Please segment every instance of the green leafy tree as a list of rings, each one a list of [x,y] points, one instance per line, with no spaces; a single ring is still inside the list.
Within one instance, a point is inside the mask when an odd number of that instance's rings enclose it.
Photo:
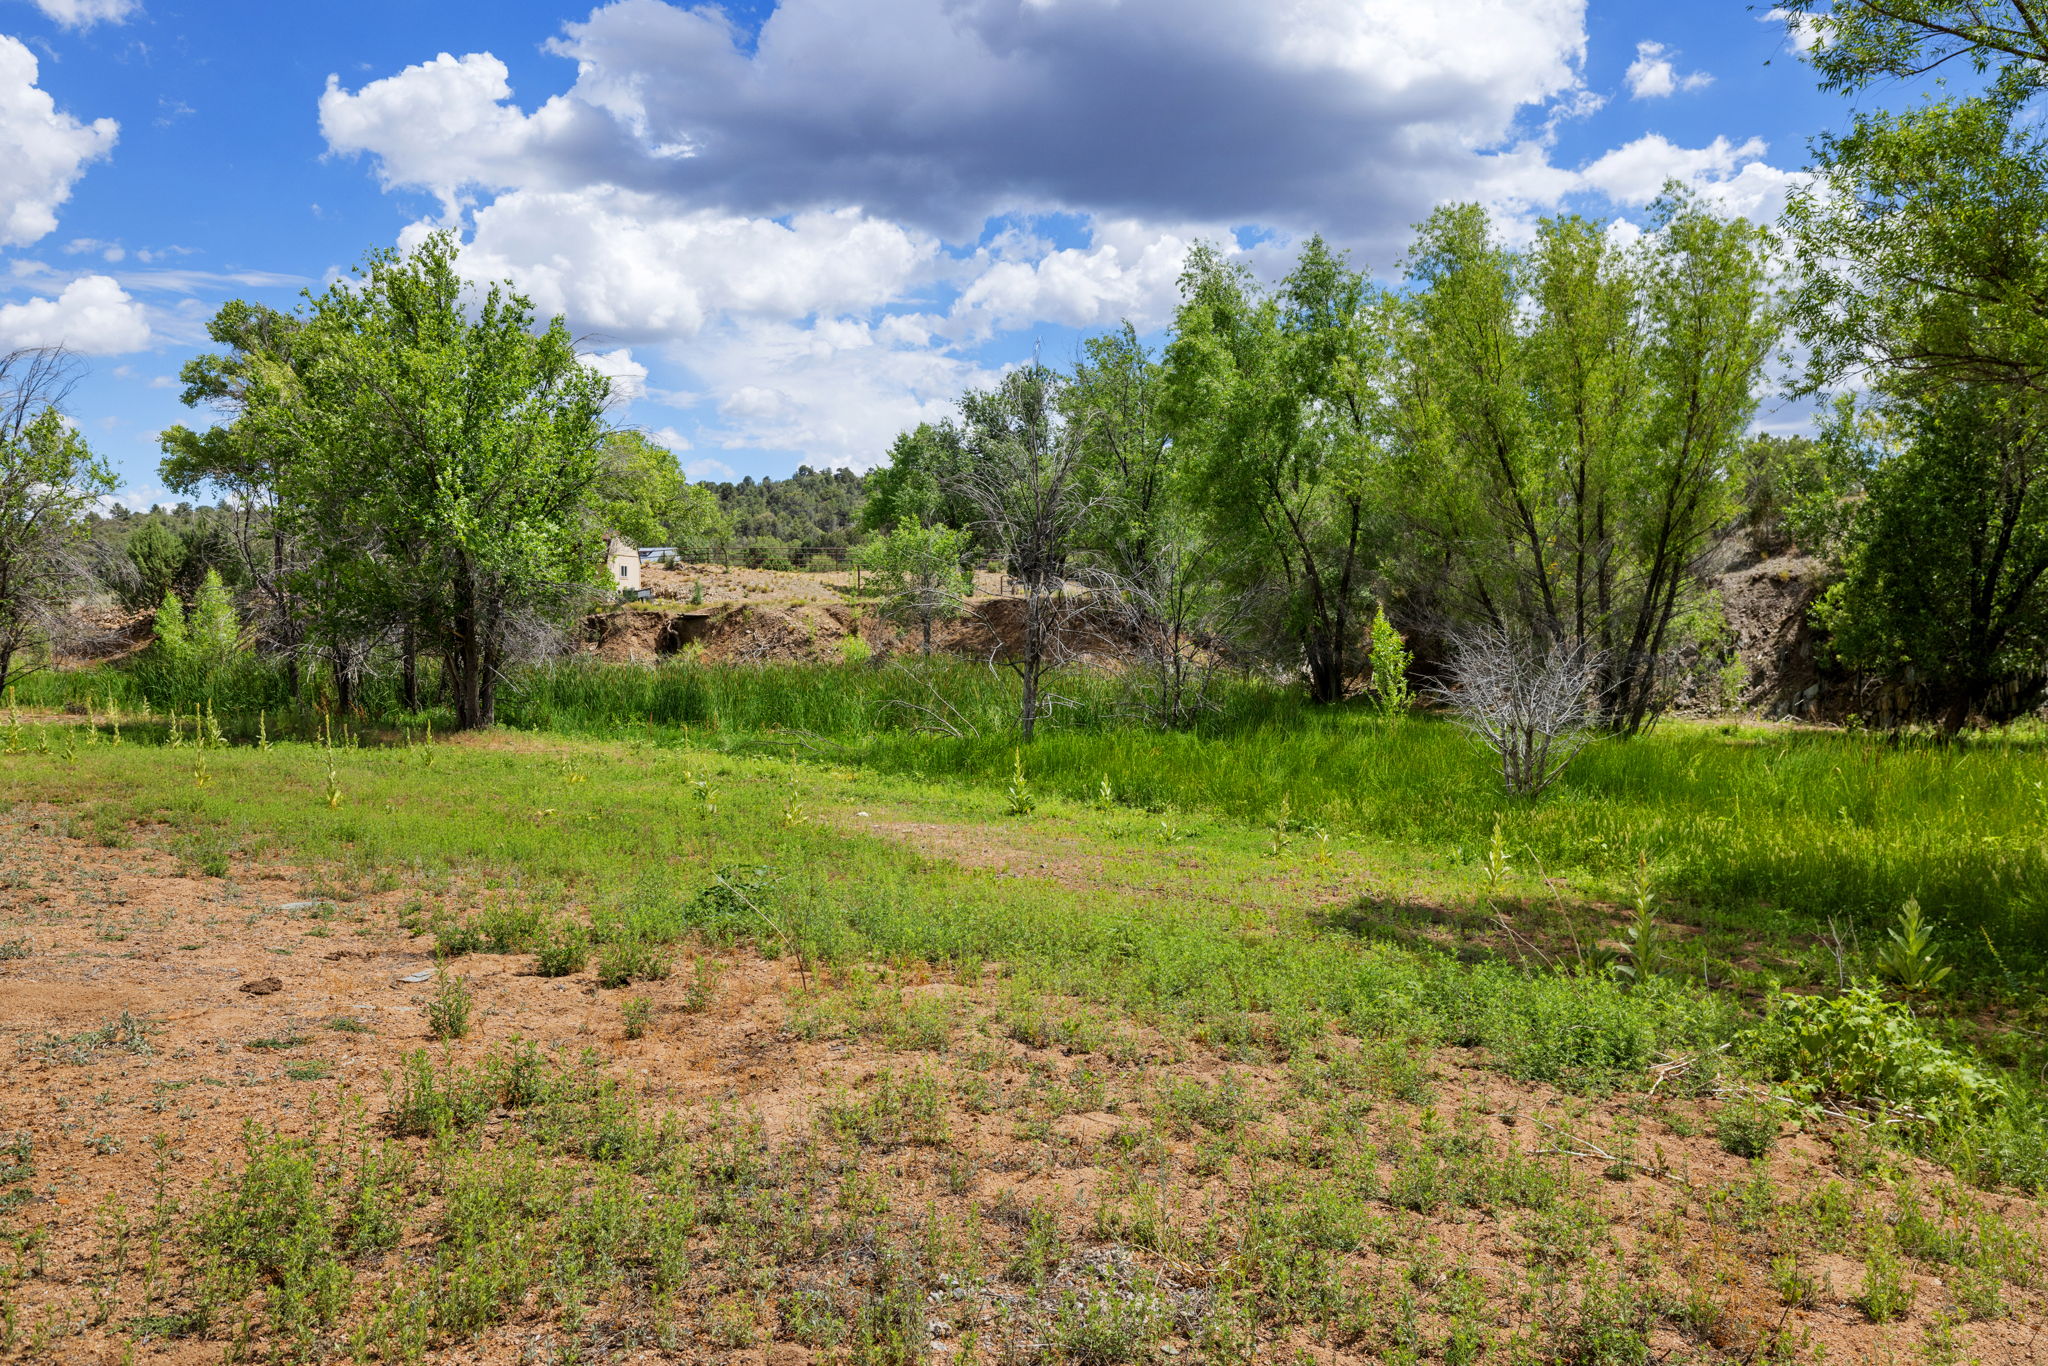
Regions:
[[[970,462],[963,432],[953,422],[925,423],[898,436],[890,448],[888,463],[868,474],[858,522],[864,530],[877,534],[912,520],[928,525],[970,526],[980,512],[960,490]]]
[[[613,531],[639,546],[697,544],[725,539],[731,526],[711,488],[688,483],[674,452],[632,429],[607,433],[601,441],[601,466],[593,496],[593,511],[602,531]]]
[[[82,518],[114,486],[111,472],[57,409],[74,372],[68,357],[54,349],[33,349],[0,355],[0,690],[38,653],[45,656],[60,610],[83,574],[77,553],[85,535]]]
[[[1127,322],[1111,334],[1085,339],[1084,353],[1063,395],[1098,491],[1092,523],[1083,536],[1117,574],[1152,582],[1151,564],[1173,496],[1173,448],[1163,410],[1163,368],[1139,339],[1134,327]]]
[[[1673,189],[1653,206],[1649,233],[1639,248],[1622,247],[1598,224],[1572,217],[1544,221],[1527,252],[1502,245],[1477,205],[1442,209],[1426,224],[1409,265],[1413,317],[1402,393],[1404,504],[1412,525],[1401,562],[1409,598],[1439,597],[1443,616],[1598,660],[1603,721],[1629,733],[1653,720],[1665,701],[1663,671],[1687,629],[1708,606],[1697,563],[1712,534],[1735,514],[1738,467],[1762,367],[1778,337],[1779,321],[1766,271],[1768,237],[1746,222],[1721,218]]]
[[[1883,675],[1916,677],[1945,730],[1952,732],[1998,697],[2000,715],[2013,715],[2038,701],[2048,651],[2048,412],[2036,396],[2002,387],[1936,384],[1909,398],[1876,398],[1874,411],[1844,407],[1828,430],[1829,442],[1855,449],[1845,460],[1868,471],[1843,547],[1844,574],[1817,609],[1837,652],[1848,664]]]
[[[962,565],[971,539],[965,531],[943,527],[929,527],[907,520],[898,528],[861,548],[861,560],[880,599],[880,611],[889,620],[917,626],[921,634],[923,655],[931,656],[934,622],[957,619],[971,590],[972,578]]]
[[[292,694],[300,692],[300,654],[308,638],[307,607],[296,586],[304,565],[301,547],[289,534],[278,502],[283,471],[299,452],[301,436],[279,398],[299,393],[302,372],[312,361],[314,337],[297,318],[264,306],[233,299],[208,323],[209,338],[228,349],[195,357],[182,367],[183,403],[219,412],[227,421],[199,431],[177,424],[161,434],[161,472],[168,487],[188,495],[208,486],[222,490],[235,562],[261,608],[261,639],[282,658]],[[184,575],[163,573],[168,549],[158,537],[145,545],[139,532],[127,547],[143,592],[155,601]]]
[[[1804,386],[1815,391],[1866,372],[1949,377],[1976,383],[2037,387],[2048,372],[2048,142],[2041,134],[2035,105],[2048,79],[2048,7],[2031,0],[1791,0],[1783,8],[1821,38],[1804,52],[1826,91],[1854,96],[1955,74],[1970,93],[1947,93],[1906,110],[1858,109],[1845,132],[1826,134],[1814,143],[1815,178],[1788,206],[1786,218],[1796,267],[1795,324],[1811,350]]]
[[[573,342],[559,317],[537,328],[530,302],[503,284],[473,290],[459,277],[454,239],[439,233],[408,253],[374,252],[354,277],[311,299],[305,324],[317,333],[317,358],[291,407],[304,448],[283,474],[282,501],[292,528],[310,547],[305,583],[320,605],[321,630],[358,636],[379,623],[402,622],[425,648],[440,655],[461,728],[490,725],[512,634],[520,621],[561,618],[595,585],[596,545],[584,514],[598,477],[607,380],[578,362]]]
[[[1191,251],[1182,281],[1183,300],[1164,360],[1161,403],[1210,539],[1245,551],[1232,565],[1240,594],[1268,600],[1254,615],[1306,666],[1311,696],[1332,703],[1344,697],[1379,532],[1375,514],[1386,436],[1384,389],[1392,357],[1389,303],[1318,238],[1312,240],[1280,290],[1269,291],[1206,245]]]

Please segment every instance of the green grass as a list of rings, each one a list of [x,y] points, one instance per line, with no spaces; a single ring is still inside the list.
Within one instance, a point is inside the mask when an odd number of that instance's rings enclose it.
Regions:
[[[1243,683],[1225,691],[1221,710],[1193,733],[1165,735],[1132,723],[1115,681],[1073,672],[1057,685],[1072,698],[1023,757],[1032,789],[1076,801],[1099,801],[1106,781],[1113,803],[1156,813],[1204,813],[1250,826],[1271,826],[1285,809],[1296,827],[1363,838],[1458,863],[1477,862],[1499,821],[1510,858],[1528,873],[1572,878],[1584,890],[1613,897],[1645,858],[1658,894],[1721,913],[1784,912],[1815,935],[1830,930],[1859,948],[1912,897],[1945,929],[1945,951],[1962,969],[2019,993],[2037,989],[2048,956],[2048,749],[2036,736],[1993,736],[1951,746],[1872,735],[1671,722],[1643,739],[1594,743],[1553,791],[1535,803],[1504,799],[1490,762],[1456,726],[1434,719],[1387,721],[1362,708],[1314,709],[1295,693]],[[947,662],[933,667],[876,669],[805,666],[629,668],[572,664],[523,676],[506,707],[508,719],[528,728],[825,757],[907,777],[1003,789],[1013,780],[1012,682],[998,671]]]
[[[410,898],[397,921],[443,953],[527,953],[538,969],[669,984],[620,998],[619,1028],[655,1034],[637,998],[717,1019],[719,949],[746,944],[798,966],[787,1030],[912,1053],[845,1084],[779,1139],[717,1099],[663,1110],[602,1062],[517,1041],[457,1045],[465,1027],[404,1058],[380,1123],[342,1103],[299,1133],[250,1128],[242,1157],[182,1209],[160,1204],[147,1237],[184,1251],[182,1279],[104,1272],[165,1334],[265,1341],[268,1356],[411,1360],[511,1323],[555,1333],[564,1359],[625,1323],[657,1343],[795,1341],[851,1362],[920,1360],[937,1317],[968,1360],[1003,1359],[936,1288],[1000,1296],[1022,1316],[1004,1331],[1068,1360],[1149,1361],[1169,1337],[1200,1358],[1244,1361],[1300,1330],[1373,1359],[1642,1360],[1657,1325],[1703,1347],[1718,1312],[1714,1264],[1603,1266],[1601,1181],[1558,1154],[1590,1145],[1612,1183],[1677,1175],[1634,1117],[1677,1104],[1740,1154],[1760,1154],[1802,1093],[1750,1115],[1741,1089],[1768,1079],[1750,994],[1729,990],[1725,955],[1702,986],[1689,950],[1826,916],[1746,891],[1674,907],[1667,967],[1633,985],[1561,951],[1567,936],[1600,934],[1588,897],[1626,877],[1652,819],[1670,831],[1728,804],[1768,809],[1821,839],[1824,793],[1862,782],[1910,804],[1915,782],[1986,796],[2039,761],[2024,744],[1894,752],[1857,737],[1772,735],[1672,727],[1641,742],[1597,746],[1560,794],[1519,808],[1491,797],[1485,765],[1449,726],[1320,712],[1250,689],[1200,735],[1167,738],[1122,727],[1109,702],[1025,752],[1035,809],[1010,815],[1013,754],[1002,733],[935,737],[895,725],[885,674],[679,670],[637,676],[639,686],[699,686],[734,705],[712,726],[545,717],[562,735],[507,732],[434,745],[220,747],[204,772],[148,724],[90,743],[0,743],[0,801],[84,813],[75,838],[122,830],[159,849],[218,849],[233,880],[284,854],[349,921],[372,890]],[[1809,1236],[1861,1261],[1863,1317],[1910,1316],[1911,1268],[1965,1267],[1978,1305],[2030,1292],[2039,1249],[1955,1189],[1924,1208],[1880,1153],[1849,1198],[1772,1186],[1762,1165],[1740,1185],[1683,1197],[1771,1256]],[[1889,1131],[1986,1186],[2048,1188],[2043,1098],[2030,1070],[2002,1066],[2005,1108]],[[941,1201],[973,1195],[976,1151],[954,1141],[983,1116],[1051,1173],[1082,1154],[1060,1125],[1084,1117],[1104,1179],[1076,1211],[994,1196],[941,1217]],[[1433,1228],[1482,1216],[1525,1250],[1528,1280],[1492,1287],[1449,1256]],[[1867,813],[1888,858],[1915,839],[1963,853],[1965,829],[2022,831],[2024,820],[1986,803],[1966,828],[1921,805],[1919,826],[1880,805]],[[1561,1100],[1547,1120],[1475,1111],[1445,1057],[1479,1063]],[[74,1037],[22,1041],[22,1052],[80,1066],[149,1047],[147,1022],[120,1020]],[[822,720],[836,677],[881,720],[795,736],[775,721]],[[1484,947],[1495,911],[1556,952],[1558,970]],[[1676,838],[1648,854],[1660,895],[1685,896]],[[1454,955],[1405,930],[1435,914],[1473,935]],[[958,837],[961,857],[918,854],[903,830]],[[270,1063],[310,1087],[331,1065],[304,1056]],[[1758,857],[1757,841],[1728,837],[1723,861]],[[1611,840],[1552,857],[1606,821]],[[442,995],[467,1020],[467,994],[446,974]],[[1777,1293],[1806,1295],[1795,1258]],[[1507,867],[1486,864],[1496,816]],[[1644,1096],[1653,1064],[1686,1060]]]
[[[1476,868],[1498,821],[1510,862],[1528,877],[1566,877],[1580,895],[1616,900],[1642,860],[1660,897],[1689,903],[1694,918],[1744,934],[1832,935],[1860,956],[1908,898],[1917,898],[1973,992],[2038,993],[2048,959],[2048,748],[2036,737],[1993,736],[1949,746],[1880,736],[1672,722],[1643,739],[1594,743],[1553,791],[1534,803],[1505,800],[1488,760],[1457,727],[1437,719],[1385,720],[1361,708],[1314,709],[1295,692],[1243,682],[1224,689],[1222,708],[1193,733],[1165,735],[1133,723],[1116,680],[1070,671],[1056,686],[1069,699],[1022,758],[1032,791],[1073,801],[1110,804],[1157,814],[1170,824],[1199,814],[1250,827],[1271,827],[1286,813],[1282,847],[1328,833],[1452,868]],[[501,705],[506,722],[527,729],[745,754],[782,753],[999,792],[1014,781],[1013,680],[999,671],[951,661],[891,667],[669,665],[658,669],[573,663],[531,670],[514,680]],[[29,678],[21,701],[79,708],[134,686],[125,674],[103,671]],[[270,716],[269,735],[311,734],[305,719]],[[221,722],[233,737],[254,735],[255,719],[240,714]]]

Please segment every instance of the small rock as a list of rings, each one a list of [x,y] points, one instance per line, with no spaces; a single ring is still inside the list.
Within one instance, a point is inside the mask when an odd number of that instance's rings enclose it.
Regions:
[[[310,901],[298,901],[280,904],[276,909],[283,912],[298,912],[316,910],[327,903],[317,900]]]
[[[239,990],[244,993],[259,996],[273,994],[281,990],[283,986],[282,980],[274,976],[245,982],[240,985]]]
[[[432,968],[399,977],[398,981],[405,983],[418,983],[430,980],[434,976]]]

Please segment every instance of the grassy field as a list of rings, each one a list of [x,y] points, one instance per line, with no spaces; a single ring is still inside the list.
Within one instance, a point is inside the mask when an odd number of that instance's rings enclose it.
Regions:
[[[0,779],[18,859],[0,903],[0,984],[84,985],[214,960],[283,970],[277,997],[223,996],[204,1027],[141,1010],[54,1030],[31,1012],[0,1019],[32,1066],[0,1100],[34,1122],[0,1138],[0,1350],[28,1359],[270,1359],[629,1360],[673,1349],[897,1364],[954,1354],[973,1360],[1576,1360],[2026,1359],[2020,1326],[2042,1314],[2039,1192],[2048,1182],[2030,996],[2038,982],[2038,752],[2022,742],[1895,748],[1868,737],[1681,726],[1589,751],[1561,790],[1530,806],[1493,798],[1484,761],[1448,725],[1313,711],[1248,688],[1201,734],[1163,737],[1126,727],[1105,684],[1019,759],[998,728],[1005,693],[987,674],[675,669],[571,672],[529,680],[510,704],[524,730],[429,746],[422,731],[309,744],[265,716],[266,743],[200,743],[201,724],[29,717],[0,740]],[[1771,981],[1820,986],[1865,975],[1884,924],[1906,894],[1926,905],[1959,972],[1908,1012],[1866,996],[1778,1008]],[[429,966],[367,1040],[322,1022],[392,976],[354,963],[408,952]],[[234,1075],[247,1139],[199,1157],[210,1110],[165,1117],[165,1092]],[[1628,901],[1643,901],[1661,940],[1637,977],[1611,971]],[[115,1215],[71,1207],[125,1161],[144,1197]],[[98,864],[148,855],[160,883],[104,895]],[[927,680],[947,698],[951,736],[914,725]],[[318,950],[334,1004],[291,1003]],[[256,877],[296,878],[297,893],[247,894]],[[683,1056],[722,1029],[739,1052]]]

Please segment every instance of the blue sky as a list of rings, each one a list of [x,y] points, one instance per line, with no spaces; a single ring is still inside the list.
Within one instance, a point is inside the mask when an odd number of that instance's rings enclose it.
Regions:
[[[171,423],[209,420],[178,405],[175,376],[220,302],[239,295],[285,307],[371,250],[452,225],[464,235],[466,270],[511,278],[568,321],[625,394],[618,415],[668,442],[699,477],[785,474],[800,463],[872,466],[893,435],[1042,346],[1050,358],[1126,316],[1153,333],[1169,318],[1181,254],[1198,238],[1233,243],[1255,269],[1277,275],[1301,237],[1320,231],[1384,274],[1395,265],[1411,224],[1441,201],[1480,199],[1513,230],[1559,208],[1629,218],[1668,175],[1689,181],[1729,212],[1773,218],[1805,162],[1809,136],[1846,118],[1841,102],[1818,94],[1787,30],[1764,6],[1536,0],[819,0],[708,6],[636,0],[593,6],[527,0],[262,4],[220,0],[0,0],[0,348],[62,341],[91,358],[73,413],[117,468],[130,504],[160,500],[155,433]],[[1796,410],[1766,406],[1766,425],[1799,422]]]

